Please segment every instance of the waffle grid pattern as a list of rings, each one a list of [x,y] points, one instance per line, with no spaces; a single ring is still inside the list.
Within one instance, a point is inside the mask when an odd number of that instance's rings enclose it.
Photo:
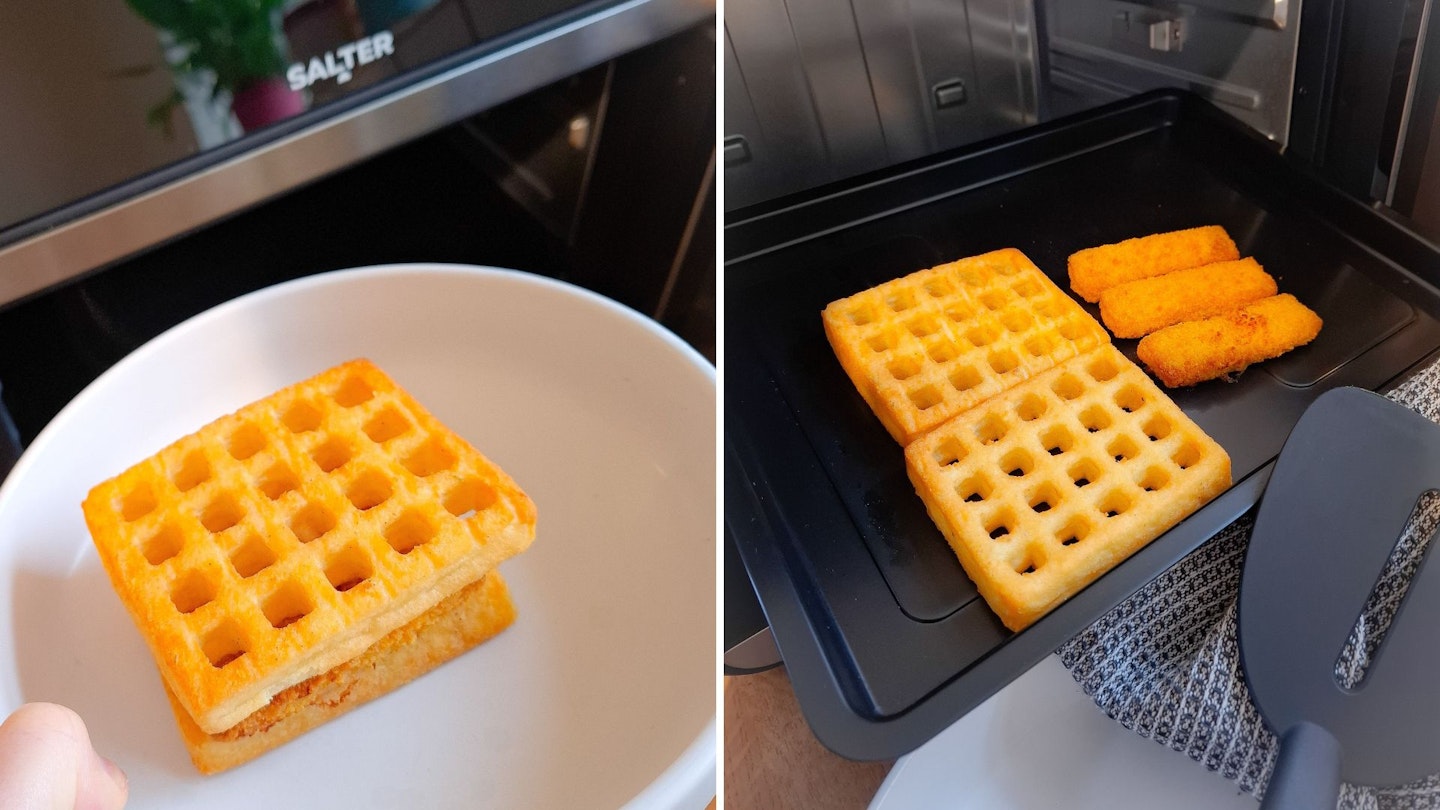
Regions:
[[[263,705],[278,691],[355,656],[379,638],[527,546],[534,531],[534,506],[507,475],[440,423],[372,364],[355,360],[213,422],[93,490],[85,503],[87,521],[112,582],[146,638],[169,687],[205,731],[216,734]]]
[[[1017,632],[1230,486],[1230,462],[1223,449],[1195,425],[1137,366],[1108,344],[1014,387],[924,436],[906,448],[907,468],[918,493],[982,595],[1009,628]]]
[[[827,336],[844,369],[891,435],[905,445],[936,425],[1065,360],[1110,341],[1106,331],[1018,250],[1005,249],[923,270],[831,303],[822,314]]]

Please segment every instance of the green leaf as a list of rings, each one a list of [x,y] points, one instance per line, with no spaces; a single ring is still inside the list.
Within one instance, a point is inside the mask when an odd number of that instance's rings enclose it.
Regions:
[[[186,48],[188,54],[184,61],[184,70],[208,68],[216,74],[217,90],[237,90],[254,80],[283,74],[286,64],[284,41],[280,29],[280,11],[285,0],[125,0],[135,11],[151,23],[170,31],[177,45]]]
[[[173,117],[174,110],[183,104],[184,100],[178,90],[174,90],[170,95],[147,111],[146,119],[149,126],[160,129],[167,140],[174,138]]]
[[[186,3],[182,0],[126,0],[127,4],[139,15],[154,25],[166,29],[173,30],[182,25],[186,14]]]

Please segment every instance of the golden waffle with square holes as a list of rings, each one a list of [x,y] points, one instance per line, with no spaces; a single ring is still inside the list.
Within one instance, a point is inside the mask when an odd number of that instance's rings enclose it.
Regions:
[[[1224,450],[1193,423],[1136,365],[1109,344],[1061,364],[933,430],[906,448],[907,468],[914,487],[980,593],[1008,628],[1020,631],[1227,488],[1230,483],[1230,461]]]
[[[343,664],[528,546],[534,535],[535,507],[510,477],[443,425],[372,363],[353,360],[217,420],[92,490],[84,503],[85,517],[106,572],[148,645],[174,698],[206,734],[221,733],[268,704],[278,692]]]
[[[1004,249],[916,272],[831,303],[822,313],[826,335],[847,374],[894,439],[906,445],[929,429],[979,403],[1074,356],[1109,342],[1108,333],[1018,250]]]

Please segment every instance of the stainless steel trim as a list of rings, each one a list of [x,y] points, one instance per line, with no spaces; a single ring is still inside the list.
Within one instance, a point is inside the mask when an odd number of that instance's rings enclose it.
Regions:
[[[1116,88],[1125,96],[1160,87],[1184,87],[1199,93],[1283,148],[1287,142],[1294,90],[1301,2],[1287,0],[1277,8],[1285,13],[1284,25],[1277,25],[1270,15],[1278,11],[1272,0],[1195,0],[1177,5],[1169,0],[1047,0],[1045,6],[1051,77],[1064,73],[1071,83],[1052,82],[1054,112],[1070,112],[1113,99]],[[1179,23],[1183,32],[1183,48],[1165,52],[1151,51],[1147,25],[1168,20]],[[1089,91],[1076,84],[1094,85]]]
[[[492,53],[222,163],[38,235],[0,249],[0,304],[10,302],[241,210],[399,144],[694,25],[715,15],[715,0],[632,0],[601,10],[507,48]]]
[[[805,70],[797,36],[786,5],[768,0],[728,0],[724,12],[724,124],[726,136],[744,136],[750,159],[726,169],[726,206],[745,206],[795,190],[817,186],[838,178],[829,164],[829,149]]]
[[[733,135],[723,138],[723,144],[724,160],[727,167],[746,163],[750,158],[750,153],[746,137],[739,135]]]
[[[1244,110],[1251,111],[1260,109],[1262,102],[1260,93],[1255,89],[1159,64],[1076,41],[1056,37],[1051,39],[1052,52],[1069,56],[1081,61],[1115,63],[1161,75],[1180,83],[1197,93],[1213,101]],[[1080,73],[1072,68],[1071,73]]]
[[[869,78],[869,93],[878,112],[890,164],[929,155],[940,148],[936,140],[936,113],[930,88],[944,80],[960,79],[971,88],[977,86],[971,53],[966,3],[927,0],[867,0],[851,3]],[[951,108],[947,118],[969,121],[980,114],[972,107],[963,109]],[[928,52],[922,44],[927,34],[944,39],[942,49]],[[926,64],[926,56],[939,60],[940,65]]]
[[[815,116],[819,122],[825,161],[833,178],[843,178],[886,166],[889,162],[882,122],[871,93],[866,91],[871,80],[850,0],[784,0],[783,6],[791,24],[798,67],[808,92]]]
[[[1392,157],[1391,164],[1386,171],[1388,180],[1383,199],[1385,205],[1393,207],[1399,176],[1401,157],[1404,153],[1405,139],[1413,134],[1427,138],[1430,132],[1411,133],[1410,128],[1416,89],[1421,65],[1425,56],[1426,34],[1430,22],[1433,3],[1427,1],[1422,9],[1416,37],[1416,49],[1412,60],[1404,98],[1397,142]]]
[[[587,151],[586,161],[579,190],[577,195],[578,205],[571,222],[571,226],[567,235],[567,243],[574,245],[579,225],[582,220],[598,152],[598,144],[603,135],[610,103],[615,71],[612,65],[607,68],[603,88],[598,106],[598,112],[589,136],[590,140],[586,147]]]
[[[724,664],[729,667],[741,670],[757,670],[770,668],[783,662],[770,627],[766,626],[751,636],[724,652]]]
[[[713,148],[700,186],[696,194],[680,240],[676,248],[674,257],[653,316],[657,321],[662,321],[667,317],[669,305],[684,262],[696,233],[701,225],[700,216],[705,207],[715,175],[716,156]]]
[[[1023,0],[966,0],[965,8],[977,85],[973,94],[985,112],[985,118],[962,139],[955,139],[955,131],[948,140],[943,134],[938,138],[942,147],[955,146],[984,137],[1011,131],[1037,122],[1038,105],[1037,71],[1038,49],[1035,32],[1033,3]],[[928,48],[938,47],[932,39]]]
[[[1250,25],[1277,30],[1284,30],[1288,23],[1290,0],[1218,0],[1193,0],[1182,7],[1172,0],[1124,0],[1131,4],[1153,8],[1170,14],[1199,15],[1232,20]]]
[[[1100,103],[1126,98],[1135,94],[1134,90],[1121,84],[1099,76],[1095,76],[1082,72],[1071,72],[1065,69],[1064,64],[1052,64],[1049,73],[1050,83],[1053,87],[1083,96],[1098,96]]]

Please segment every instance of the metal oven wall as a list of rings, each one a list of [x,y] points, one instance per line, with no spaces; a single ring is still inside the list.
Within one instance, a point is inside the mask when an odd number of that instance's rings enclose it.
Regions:
[[[1020,0],[875,0],[734,0],[725,6],[725,134],[726,208],[732,209],[863,173],[1026,126],[1039,118],[1037,23],[1031,3]]]
[[[1283,147],[1289,130],[1301,8],[1300,0],[1201,0],[1183,4],[1160,0],[894,0],[734,0],[727,4],[724,47],[726,208],[731,210],[872,171],[1159,87],[1181,87],[1195,91]]]
[[[1287,140],[1301,7],[1300,0],[1207,0],[1180,4],[1158,0],[1044,0],[1049,62],[1049,86],[1055,114],[1064,114],[1160,87],[1181,87],[1197,93],[1283,147]]]

